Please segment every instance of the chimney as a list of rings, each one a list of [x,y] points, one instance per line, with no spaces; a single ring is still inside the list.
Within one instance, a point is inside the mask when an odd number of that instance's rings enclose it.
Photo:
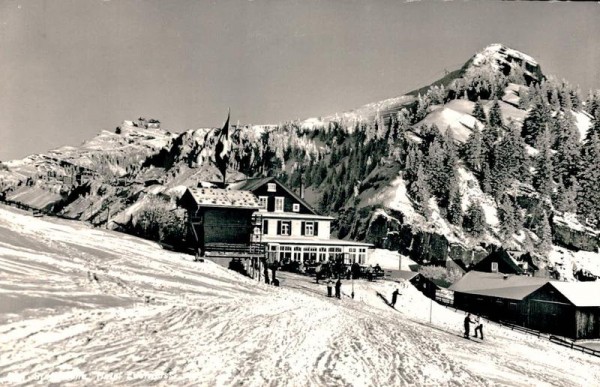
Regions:
[[[301,199],[305,200],[304,199],[305,193],[304,180],[303,178],[301,181],[300,191],[300,195]]]

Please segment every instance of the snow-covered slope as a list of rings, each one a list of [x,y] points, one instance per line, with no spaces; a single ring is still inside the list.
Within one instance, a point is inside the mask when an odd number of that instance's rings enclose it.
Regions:
[[[280,273],[282,288],[273,288],[238,275],[210,262],[196,263],[185,256],[161,250],[153,243],[89,227],[77,222],[33,218],[19,211],[0,207],[0,291],[4,301],[0,307],[0,384],[118,385],[336,385],[374,386],[385,385],[595,385],[600,379],[600,360],[583,354],[489,324],[485,343],[464,340],[459,334],[463,315],[433,304],[432,325],[428,324],[430,302],[411,287],[402,288],[397,312],[386,306],[376,293],[390,295],[397,283],[355,281],[356,300],[350,300],[351,283],[343,283],[343,300],[325,299],[323,285],[315,285],[309,278]]]

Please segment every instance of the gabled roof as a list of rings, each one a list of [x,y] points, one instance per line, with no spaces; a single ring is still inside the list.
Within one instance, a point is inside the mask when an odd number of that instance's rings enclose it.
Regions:
[[[221,207],[234,208],[259,209],[260,205],[257,197],[252,192],[235,190],[236,191],[214,188],[188,188],[187,190],[191,195],[194,200],[199,207]]]
[[[259,188],[265,184],[270,182],[276,178],[272,177],[265,177],[263,178],[251,178],[235,182],[229,185],[228,188],[232,190],[242,190],[253,191]]]
[[[274,177],[266,177],[264,178],[253,178],[244,180],[230,184],[228,188],[232,190],[246,190],[254,192],[254,191],[268,183],[273,182],[277,184],[282,188],[295,199],[304,206],[311,212],[316,215],[318,214],[314,208],[292,190]]]
[[[523,273],[524,271],[515,261],[513,257],[505,250],[501,249],[493,252],[484,258],[474,266],[474,270],[481,269],[486,265],[488,261],[492,260],[496,260],[504,262],[513,272],[518,273]]]
[[[574,305],[580,307],[600,307],[600,282],[596,281],[590,282],[565,282],[553,281],[549,283],[564,296]]]
[[[449,289],[459,293],[464,293],[518,300],[521,300],[550,281],[546,278],[514,275],[509,275],[498,273],[491,273],[472,271],[466,274],[456,283],[452,285]]]

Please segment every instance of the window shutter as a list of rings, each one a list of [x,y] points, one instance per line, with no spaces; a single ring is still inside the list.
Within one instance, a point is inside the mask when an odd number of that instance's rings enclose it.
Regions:
[[[303,220],[301,223],[301,235],[304,236],[306,234],[305,229],[305,223]]]
[[[264,219],[266,220],[263,220],[263,235],[267,235],[268,233],[268,220]]]
[[[281,225],[282,221],[277,221],[277,235],[281,235]]]
[[[314,223],[314,229],[313,234],[314,236],[318,236],[318,227],[319,223],[320,222],[316,221]]]

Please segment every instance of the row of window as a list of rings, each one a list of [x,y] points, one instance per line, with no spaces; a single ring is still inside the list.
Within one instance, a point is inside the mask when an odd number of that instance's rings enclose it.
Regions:
[[[294,260],[294,261],[307,262],[313,261],[318,262],[324,262],[330,260],[334,260],[339,256],[344,257],[345,263],[349,264],[355,262],[362,264],[366,261],[366,248],[349,248],[350,254],[345,258],[341,247],[311,247],[287,246],[284,245],[280,246],[271,246],[271,256],[275,259],[282,261],[282,262]]]
[[[283,197],[275,197],[275,202],[274,211],[277,212],[283,212],[284,210],[285,198]],[[259,196],[259,204],[261,209],[266,210],[267,210],[268,200],[268,196]],[[300,207],[299,203],[294,203],[292,206],[292,211],[294,212],[298,212],[300,211]]]
[[[314,236],[318,235],[318,222],[310,221],[302,221],[300,224],[301,228],[300,231],[300,235],[305,236]],[[292,221],[277,220],[277,230],[276,235],[287,236],[292,235]],[[269,227],[270,223],[266,218],[263,222],[263,235],[267,235],[269,232]]]

